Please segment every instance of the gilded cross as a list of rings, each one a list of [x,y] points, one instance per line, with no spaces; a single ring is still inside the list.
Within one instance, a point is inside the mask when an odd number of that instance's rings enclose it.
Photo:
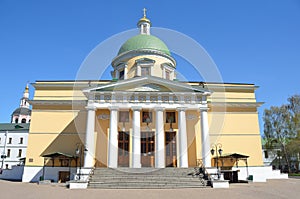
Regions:
[[[144,18],[146,18],[146,10],[147,12],[146,8],[143,8]]]

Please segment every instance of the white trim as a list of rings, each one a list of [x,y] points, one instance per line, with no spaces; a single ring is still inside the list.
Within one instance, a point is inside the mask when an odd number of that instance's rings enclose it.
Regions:
[[[204,95],[210,95],[211,93],[210,91],[199,86],[192,86],[181,82],[168,80],[157,77],[151,76],[143,76],[141,77],[133,78],[125,80],[121,80],[116,82],[111,82],[111,83],[92,88],[84,89],[83,91],[87,96],[90,92],[99,90],[104,89],[111,87],[113,88],[116,87],[124,86],[128,87],[128,85],[132,85],[133,87],[137,84],[142,85],[140,84],[147,83],[152,83],[161,85],[172,88],[172,90],[179,89],[183,89],[191,92],[195,92],[195,91],[199,92]]]

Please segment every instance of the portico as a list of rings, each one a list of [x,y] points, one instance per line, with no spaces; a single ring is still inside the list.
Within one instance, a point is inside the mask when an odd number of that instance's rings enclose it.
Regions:
[[[89,104],[86,108],[88,112],[86,142],[87,148],[95,148],[89,140],[92,139],[93,125],[97,116],[95,112],[98,110],[109,110],[109,124],[107,144],[108,148],[107,153],[107,167],[111,168],[124,167],[136,168],[147,167],[164,168],[168,166],[183,168],[189,167],[188,160],[187,125],[187,110],[193,110],[198,112],[197,116],[200,120],[201,136],[205,143],[202,143],[203,162],[210,167],[210,160],[208,132],[207,104],[206,97],[210,92],[199,87],[191,87],[180,83],[167,80],[162,80],[155,77],[148,76],[146,77],[138,77],[134,79],[129,79],[90,89],[84,91],[85,95],[89,98]],[[89,157],[95,155],[95,152],[91,153],[92,150],[85,154],[85,166],[89,166],[94,164],[94,159]],[[128,125],[126,130],[125,123]]]

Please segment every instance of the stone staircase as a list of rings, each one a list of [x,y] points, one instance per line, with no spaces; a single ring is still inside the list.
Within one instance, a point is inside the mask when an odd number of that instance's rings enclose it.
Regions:
[[[194,168],[166,168],[162,169],[144,168],[137,169],[127,168],[120,168],[116,169],[106,168],[96,168],[93,174],[90,178],[88,188],[110,189],[161,189],[184,188],[201,188],[206,187],[201,182],[198,176],[193,176]]]

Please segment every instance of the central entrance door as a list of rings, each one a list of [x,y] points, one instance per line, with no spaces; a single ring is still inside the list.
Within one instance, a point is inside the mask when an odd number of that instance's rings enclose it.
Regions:
[[[129,132],[124,132],[122,131],[118,133],[118,166],[121,167],[129,167]]]
[[[154,167],[155,161],[154,157],[155,145],[155,132],[151,131],[147,132],[141,132],[141,161],[142,167]]]
[[[166,155],[166,166],[169,167],[177,167],[177,155],[176,138],[176,133],[175,131],[165,132],[166,138],[165,136],[165,141],[166,147],[165,145]]]

